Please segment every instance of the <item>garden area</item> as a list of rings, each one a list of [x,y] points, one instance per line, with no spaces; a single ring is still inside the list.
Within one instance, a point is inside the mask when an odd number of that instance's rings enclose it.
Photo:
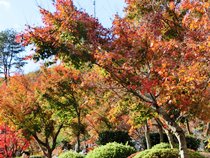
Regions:
[[[31,25],[25,26],[24,31],[16,31],[12,29],[0,30],[0,158],[119,158],[210,158],[210,73],[209,2],[201,0],[157,0],[125,0],[125,5],[122,16],[116,14],[113,18],[112,26],[108,28],[101,24],[94,11],[94,15],[89,14],[85,9],[78,9],[75,4],[77,0],[56,0],[51,2],[54,9],[47,9],[39,6],[39,13],[42,17],[42,25],[38,26]],[[23,68],[30,61],[37,63],[42,62],[41,67],[36,71],[28,73],[23,73]],[[93,1],[94,7],[97,1]]]

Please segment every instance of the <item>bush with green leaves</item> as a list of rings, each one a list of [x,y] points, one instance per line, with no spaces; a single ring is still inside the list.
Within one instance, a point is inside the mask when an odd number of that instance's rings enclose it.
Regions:
[[[152,149],[164,149],[171,148],[169,143],[159,143],[161,144],[157,144],[152,147]]]
[[[178,158],[178,149],[171,149],[167,148],[169,149],[150,149],[145,151],[147,152],[137,154],[134,158],[157,158],[155,157],[162,158]]]
[[[128,136],[128,132],[122,131],[104,131],[100,133],[99,132],[99,137],[97,143],[100,145],[104,145],[111,142],[115,142],[124,144],[128,144],[132,146],[133,146],[132,141],[129,135]]]
[[[126,158],[135,152],[135,149],[132,147],[128,145],[119,144],[119,143],[114,142],[112,143],[108,143],[105,145],[99,147],[88,153],[86,157],[84,158]]]
[[[63,153],[58,157],[61,158],[84,158],[85,156],[76,152],[72,151],[68,151]]]
[[[153,147],[153,148],[143,151],[139,153],[135,156],[133,157],[136,158],[157,158],[155,157],[162,158],[178,158],[179,156],[179,150],[177,148],[171,149],[169,144],[165,143],[162,143],[158,144],[154,146]],[[202,156],[198,153],[191,150],[188,150],[189,154],[189,158],[205,158]]]
[[[133,158],[141,158],[146,155],[150,152],[150,149],[146,149],[148,150],[141,151],[134,156]]]

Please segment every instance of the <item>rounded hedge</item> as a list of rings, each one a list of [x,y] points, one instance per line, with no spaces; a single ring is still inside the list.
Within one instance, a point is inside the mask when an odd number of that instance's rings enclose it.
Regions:
[[[157,144],[152,147],[152,149],[164,149],[171,148],[170,145],[171,144],[165,143],[159,143],[161,144]]]
[[[99,147],[90,152],[89,152],[85,158],[126,158],[132,154],[135,153],[135,149],[133,147],[126,145],[121,144],[114,142],[112,143],[107,143],[106,145],[102,146]]]
[[[68,151],[63,153],[58,157],[61,158],[84,158],[85,156],[76,152],[72,151]]]
[[[179,153],[178,149],[148,149],[150,150],[146,150],[140,153],[133,157],[136,158],[158,158],[156,157],[161,158],[177,158],[179,157]],[[204,158],[203,156],[198,153],[193,151],[189,151],[189,158]]]
[[[150,149],[148,149],[143,151],[142,151],[135,155],[133,158],[142,158],[150,152]]]
[[[161,143],[156,145],[152,148],[141,152],[135,156],[133,157],[136,158],[157,158],[155,157],[162,158],[178,158],[179,156],[179,150],[177,148],[171,149],[169,144],[165,143]],[[189,158],[205,158],[202,156],[198,153],[191,150],[188,150],[189,154]]]
[[[169,149],[154,149],[146,150],[146,152],[138,154],[133,158],[157,158],[155,157],[162,158],[178,158],[179,154],[178,156],[178,149],[171,149],[167,148]]]

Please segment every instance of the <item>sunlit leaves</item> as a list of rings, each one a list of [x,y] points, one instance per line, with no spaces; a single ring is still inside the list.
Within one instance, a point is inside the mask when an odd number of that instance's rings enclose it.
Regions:
[[[208,22],[209,24],[208,12],[209,4],[200,0],[192,1],[188,0],[174,1],[169,1],[161,0],[157,1],[149,0],[140,1],[136,0],[127,0],[126,15],[125,17],[116,16],[111,29],[109,30],[103,28],[98,21],[83,11],[80,11],[75,8],[71,0],[59,0],[55,5],[57,10],[53,13],[40,9],[45,23],[44,27],[31,28],[26,32],[25,36],[27,44],[33,43],[36,47],[36,52],[35,56],[45,58],[55,55],[70,67],[81,68],[82,75],[79,87],[83,90],[96,89],[103,98],[102,100],[94,98],[83,97],[87,104],[88,100],[91,105],[99,105],[98,100],[102,102],[107,109],[99,109],[113,113],[118,114],[118,109],[106,104],[112,102],[111,105],[116,103],[115,97],[111,98],[108,102],[104,100],[108,100],[105,92],[101,92],[98,87],[102,85],[97,80],[102,78],[98,75],[100,71],[90,71],[84,68],[90,64],[89,68],[94,67],[93,63],[105,70],[107,79],[103,87],[107,88],[114,83],[118,87],[122,88],[122,93],[130,92],[136,97],[154,108],[161,107],[165,108],[167,113],[170,114],[170,107],[177,108],[174,110],[185,113],[192,113],[201,118],[201,113],[206,116],[205,110],[209,113],[209,104],[207,103],[209,90],[209,39],[208,35],[209,29]],[[58,101],[65,102],[66,99],[57,97]],[[78,91],[83,96],[88,94]],[[114,117],[109,117],[110,120],[114,122]],[[96,120],[91,122],[97,124]],[[88,118],[92,117],[88,115]]]
[[[13,129],[14,128],[9,128],[6,124],[2,124],[0,127],[0,146],[1,150],[3,150],[0,155],[0,157],[14,157],[18,151],[21,152],[24,150],[28,149],[30,142],[24,136],[21,130]]]
[[[43,22],[45,23],[45,27],[37,27],[33,28],[29,27],[26,33],[24,34],[25,44],[29,44],[31,43],[35,44],[36,48],[36,55],[33,56],[37,59],[43,59],[50,56],[55,55],[60,58],[64,61],[73,63],[77,67],[81,67],[81,62],[94,61],[90,54],[94,53],[94,50],[103,44],[107,43],[106,34],[108,30],[102,27],[98,21],[84,12],[76,9],[71,0],[66,0],[62,1],[57,1],[55,4],[56,11],[52,13],[42,8],[39,8],[43,18]]]

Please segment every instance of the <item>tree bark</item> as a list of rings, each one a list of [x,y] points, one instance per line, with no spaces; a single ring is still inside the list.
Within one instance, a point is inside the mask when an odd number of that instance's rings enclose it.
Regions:
[[[75,148],[75,149],[78,153],[80,150],[80,142],[81,128],[82,123],[81,122],[81,113],[79,105],[74,95],[74,92],[71,93],[73,94],[71,94],[73,98],[74,102],[73,107],[75,110],[77,117],[77,121],[78,127],[76,135],[77,143],[76,147]]]
[[[157,121],[158,125],[162,127],[162,130],[163,128],[167,136],[169,143],[171,147],[171,148],[175,148],[175,143],[173,137],[173,135],[170,130],[169,130],[165,128],[164,128],[163,124],[158,117],[157,119],[156,117],[156,123]]]
[[[158,114],[162,116],[165,121],[167,125],[175,135],[177,137],[179,144],[179,150],[180,154],[179,152],[181,158],[189,158],[189,156],[187,152],[187,146],[184,132],[180,126],[172,119],[170,117],[164,109],[156,104],[152,106],[155,107],[156,110]]]
[[[147,148],[148,149],[152,148],[151,147],[151,142],[149,132],[149,128],[146,120],[145,125],[145,136]]]
[[[169,143],[172,149],[175,148],[175,141],[174,143],[173,135],[169,130],[165,129],[165,132],[167,136]]]
[[[80,134],[78,134],[77,137],[77,141],[76,152],[79,152],[80,150]]]
[[[189,122],[189,121],[190,120],[186,119],[186,126],[187,132],[190,136],[192,133],[190,129]]]
[[[52,136],[51,134],[52,142],[52,143],[50,146],[49,139],[51,138],[47,137],[46,136],[45,141],[43,141],[39,138],[37,134],[32,134],[32,135],[37,142],[41,148],[44,154],[47,158],[52,158],[52,153],[56,146],[56,141],[58,136],[60,132],[63,127],[63,124],[61,124],[55,133],[54,135],[52,130],[52,134],[51,132]]]
[[[181,158],[188,158],[189,156],[187,152],[187,147],[185,135],[183,131],[184,130],[178,130],[175,132],[175,136],[177,137],[179,144],[179,150]]]
[[[47,153],[46,157],[47,155],[47,158],[52,158],[52,153],[53,149],[52,151],[50,147],[46,150],[48,150]]]
[[[77,140],[76,152],[77,151],[78,153],[80,150],[80,142],[81,128],[81,120],[80,115],[81,117],[80,112],[78,108],[77,113],[77,119],[78,123],[77,121],[78,125],[78,130],[77,128],[78,132],[76,136]]]
[[[159,119],[155,119],[157,123],[158,130],[160,137],[160,143],[163,142],[164,142],[163,131],[162,123],[159,122]]]

